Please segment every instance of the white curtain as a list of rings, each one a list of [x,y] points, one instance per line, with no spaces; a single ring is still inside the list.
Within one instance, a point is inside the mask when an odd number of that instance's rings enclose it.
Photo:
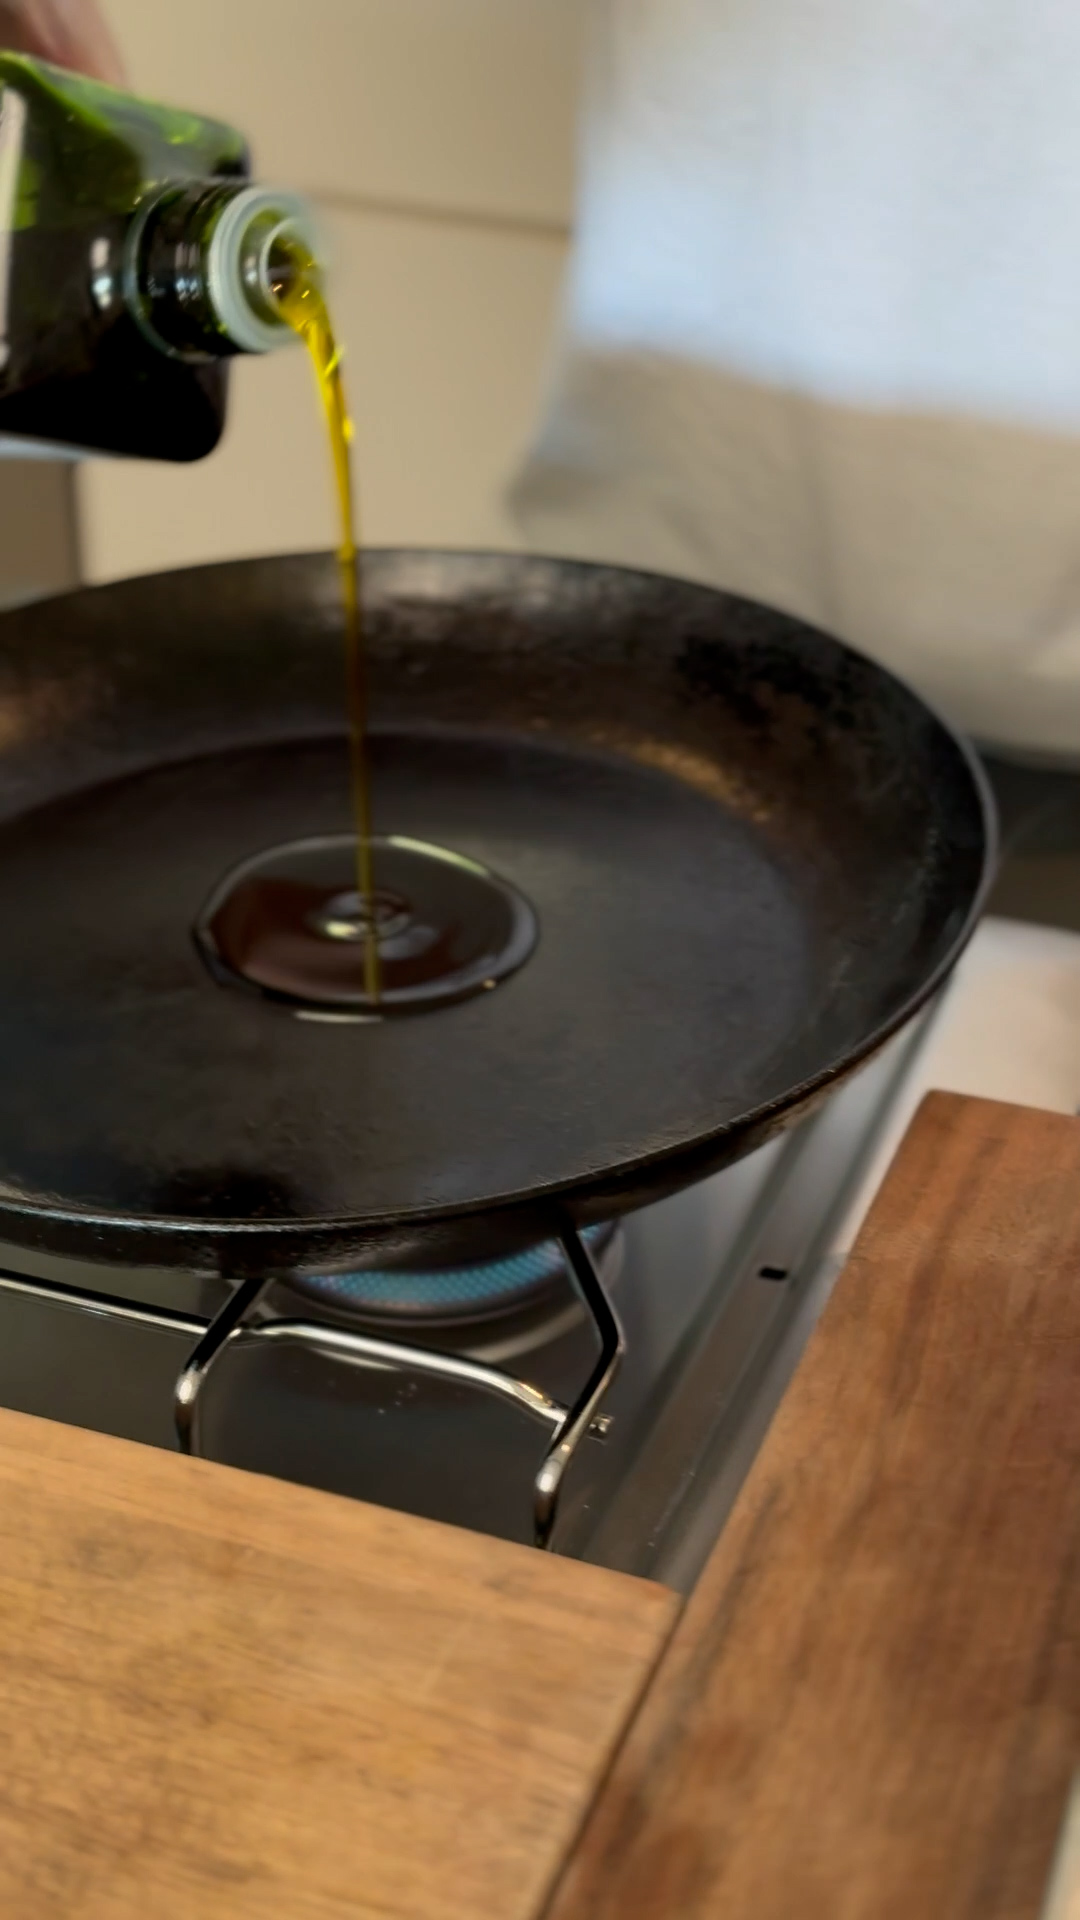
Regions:
[[[594,0],[592,67],[582,143],[578,235],[546,413],[512,499],[531,545],[693,575],[801,613],[895,667],[986,741],[1080,757],[1080,6],[1073,0]]]

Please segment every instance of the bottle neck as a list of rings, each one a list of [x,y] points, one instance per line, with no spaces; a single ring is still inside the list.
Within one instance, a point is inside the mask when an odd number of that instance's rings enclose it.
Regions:
[[[275,298],[275,265],[286,252],[315,260],[316,244],[310,211],[300,198],[243,183],[214,179],[166,185],[142,211],[129,238],[125,271],[125,300],[142,332],[165,354],[191,361],[205,361],[245,352],[265,352],[296,339]]]

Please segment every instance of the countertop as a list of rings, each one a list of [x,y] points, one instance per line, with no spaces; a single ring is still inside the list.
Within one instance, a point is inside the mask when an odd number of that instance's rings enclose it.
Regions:
[[[334,1920],[913,1920],[1038,1920],[1080,1746],[1080,1119],[934,1093],[908,1135],[687,1609],[660,1587],[320,1493],[17,1415],[0,1414],[0,1912],[20,1920],[216,1920]],[[1072,1909],[1058,1879],[1054,1920]]]
[[[665,1589],[524,1548],[109,1437],[0,1412],[0,1913],[8,1920],[367,1920],[534,1920],[670,1629],[678,1603]]]
[[[551,1920],[1033,1920],[1037,1920],[1080,1746],[1080,1119],[932,1093],[912,1126],[602,1793],[549,1915]]]

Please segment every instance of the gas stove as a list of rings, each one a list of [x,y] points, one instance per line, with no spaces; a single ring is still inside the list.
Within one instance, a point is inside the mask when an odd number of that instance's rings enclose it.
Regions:
[[[930,1085],[1075,1111],[1080,1101],[1080,778],[992,768],[1003,811],[1006,858],[994,906],[1024,919],[990,915],[937,1003],[804,1123],[733,1167],[585,1239],[590,1262],[623,1327],[622,1367],[569,1459],[552,1544],[555,1550],[689,1589],[708,1552],[913,1109]],[[440,1269],[315,1275],[250,1291],[245,1327],[215,1345],[212,1369],[198,1365],[198,1450],[216,1459],[526,1542],[534,1537],[532,1490],[559,1410],[578,1402],[596,1369],[601,1335],[554,1241],[510,1260]],[[0,1404],[169,1448],[193,1417],[175,1391],[231,1296],[213,1273],[118,1269],[0,1248]]]

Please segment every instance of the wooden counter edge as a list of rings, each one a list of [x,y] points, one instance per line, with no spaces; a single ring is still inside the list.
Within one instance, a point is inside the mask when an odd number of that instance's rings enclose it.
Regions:
[[[533,1920],[669,1638],[681,1602],[653,1583],[376,1506],[22,1414],[0,1413],[0,1912],[18,1920],[66,1920],[100,1914],[171,1920],[391,1913],[415,1920],[471,1920],[478,1913]]]
[[[715,1550],[655,1673],[544,1913],[546,1920],[830,1920],[1037,1920],[1080,1745],[1080,1303],[1080,1119],[979,1100],[931,1093],[911,1125]]]

